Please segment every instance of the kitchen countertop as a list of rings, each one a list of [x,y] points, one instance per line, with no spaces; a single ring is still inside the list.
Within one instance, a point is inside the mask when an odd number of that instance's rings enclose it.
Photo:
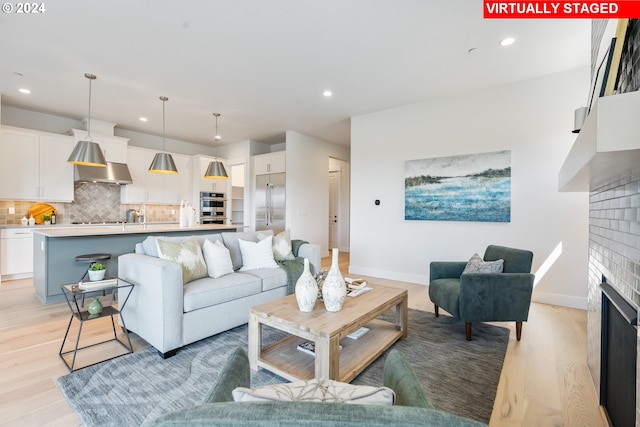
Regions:
[[[61,223],[51,225],[37,224],[30,226],[31,225],[14,224],[0,225],[0,229],[28,229],[32,230],[45,228],[48,229],[71,228],[103,227],[121,227],[124,222],[114,223],[116,222],[105,223],[98,222],[94,223],[83,223],[79,224]],[[170,225],[178,225],[178,222],[172,221],[174,222],[159,222],[147,223],[147,226]],[[135,223],[125,223],[126,225],[133,226],[143,224]]]
[[[55,225],[53,226],[27,226],[24,228],[33,228],[33,232],[52,238],[63,237],[96,236],[102,235],[129,234],[140,234],[174,232],[178,231],[183,232],[192,230],[199,231],[235,230],[237,227],[232,225],[216,224],[197,225],[192,227],[187,227],[176,224],[157,223],[145,224],[131,223],[133,224],[114,224],[72,225],[63,227]]]

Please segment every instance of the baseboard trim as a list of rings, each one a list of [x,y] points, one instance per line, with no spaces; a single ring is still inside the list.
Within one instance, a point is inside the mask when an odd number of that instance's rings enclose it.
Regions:
[[[556,305],[571,308],[579,309],[583,310],[587,310],[587,298],[577,297],[565,295],[541,292],[535,292],[535,289],[531,300],[536,302],[541,303],[552,305]]]
[[[354,275],[361,275],[418,284],[424,285],[428,285],[428,277],[425,275],[402,273],[395,271],[384,270],[351,265],[349,266],[349,274]],[[534,291],[532,298],[535,302],[584,310],[587,310],[587,299],[580,297]]]
[[[383,279],[393,280],[425,285],[429,282],[426,275],[421,275],[405,273],[400,273],[396,271],[392,271],[368,268],[351,265],[349,267],[349,273],[355,275],[362,275],[380,278]]]

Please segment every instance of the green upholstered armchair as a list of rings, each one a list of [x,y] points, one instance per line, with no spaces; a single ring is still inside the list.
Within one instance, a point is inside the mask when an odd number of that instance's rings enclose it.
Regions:
[[[430,269],[429,297],[435,306],[435,314],[438,318],[440,306],[454,317],[465,321],[466,339],[471,341],[471,327],[473,322],[516,321],[516,339],[521,340],[522,322],[527,320],[533,288],[534,275],[530,273],[533,255],[530,251],[493,245],[489,245],[484,253],[484,261],[504,260],[503,273],[474,273],[462,274],[468,262],[431,262]]]
[[[383,384],[394,390],[396,397],[394,406],[297,401],[285,402],[251,402],[237,403],[233,401],[232,391],[235,387],[250,387],[250,369],[247,354],[243,349],[238,348],[230,356],[210,391],[201,405],[169,413],[144,423],[143,427],[209,427],[214,426],[289,427],[312,426],[341,427],[385,427],[392,426],[415,427],[488,427],[485,424],[434,409],[411,367],[402,353],[394,349],[389,352],[384,365]]]

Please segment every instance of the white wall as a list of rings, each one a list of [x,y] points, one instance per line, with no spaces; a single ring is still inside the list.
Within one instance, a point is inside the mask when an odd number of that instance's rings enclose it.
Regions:
[[[489,243],[528,249],[534,251],[533,272],[537,273],[534,300],[586,309],[587,282],[588,193],[561,193],[557,191],[558,172],[575,138],[573,133],[573,110],[585,104],[589,85],[589,69],[585,68],[538,78],[481,91],[432,100],[352,118],[351,161],[351,243],[350,273],[427,284],[430,260],[466,260],[475,252],[482,254]],[[490,151],[511,150],[512,183],[511,223],[422,221],[404,221],[404,161]],[[380,199],[381,205],[375,206],[374,199]]]
[[[328,221],[329,199],[329,161],[331,157],[343,160],[349,161],[349,149],[292,131],[286,131],[286,138],[286,227],[290,229],[292,238],[301,239],[321,245],[323,257],[328,255]]]

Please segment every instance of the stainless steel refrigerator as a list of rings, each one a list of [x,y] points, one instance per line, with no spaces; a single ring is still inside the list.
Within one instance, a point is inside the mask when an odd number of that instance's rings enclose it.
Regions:
[[[275,234],[285,230],[285,173],[273,173],[275,174],[256,175],[256,185],[255,202],[256,210],[255,227],[256,231],[272,229]]]

